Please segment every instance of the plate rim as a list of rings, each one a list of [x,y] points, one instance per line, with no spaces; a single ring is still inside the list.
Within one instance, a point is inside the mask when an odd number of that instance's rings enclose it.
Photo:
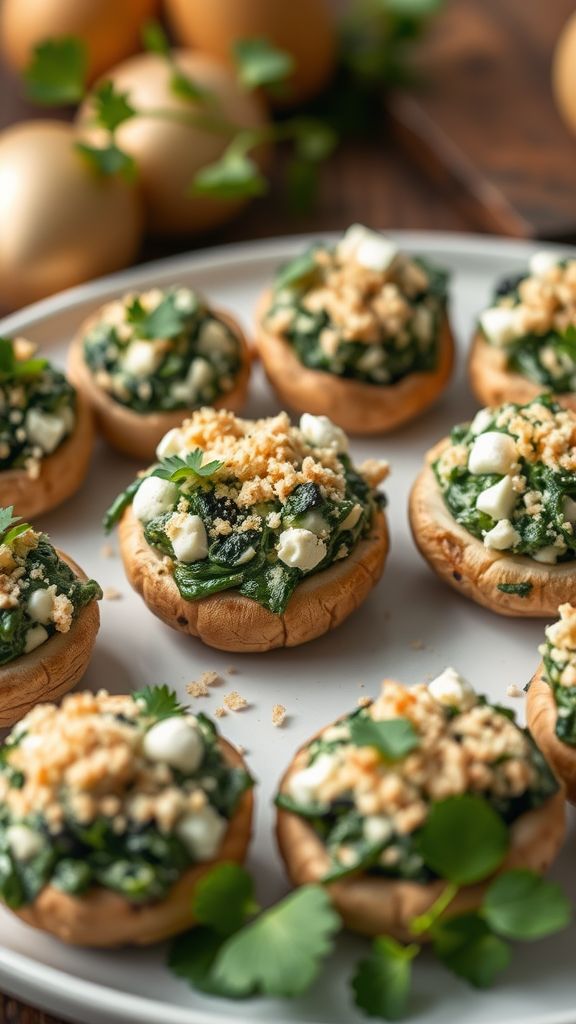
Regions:
[[[208,1024],[204,1009],[175,1005],[141,996],[83,978],[0,945],[0,984],[3,990],[15,997],[56,1014],[88,1023],[88,1018],[79,1016],[91,1011],[90,1024],[108,1021],[120,1024],[201,1024]],[[203,272],[222,267],[222,263],[237,264],[257,263],[263,258],[282,260],[313,240],[337,238],[341,231],[318,231],[224,244],[161,258],[86,282],[29,305],[0,319],[0,334],[16,332],[94,300],[103,300],[116,292],[135,287],[151,277],[177,275],[195,268]],[[383,229],[385,233],[410,250],[421,248],[434,253],[473,258],[503,257],[525,261],[530,254],[543,248],[562,253],[576,253],[576,247],[533,239],[509,239],[487,234]],[[233,1009],[231,1013],[220,1011],[210,1014],[210,1024],[253,1024],[254,1018]],[[575,1024],[576,1011],[561,1011],[547,1013],[531,1024]],[[275,1024],[294,1024],[288,1018],[274,1016]],[[523,1017],[508,1018],[505,1024],[524,1024]]]

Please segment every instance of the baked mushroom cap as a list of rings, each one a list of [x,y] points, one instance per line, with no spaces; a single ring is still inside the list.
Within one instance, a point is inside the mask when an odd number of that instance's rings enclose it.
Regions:
[[[358,873],[327,885],[331,900],[348,928],[366,935],[388,934],[402,941],[413,941],[408,925],[414,917],[426,912],[440,895],[447,884],[441,880],[425,884],[411,881],[386,879]],[[552,862],[563,842],[565,827],[565,810],[564,793],[558,792],[539,808],[523,815],[510,826],[510,849],[499,871],[520,867],[543,873]],[[328,871],[329,859],[323,844],[306,820],[284,809],[278,809],[276,830],[278,845],[292,883],[298,886],[320,881]],[[490,881],[461,889],[448,910],[451,915],[479,908]],[[282,778],[281,791],[285,787],[293,768]]]
[[[527,699],[527,722],[537,744],[557,776],[565,784],[568,800],[576,804],[576,749],[560,740],[556,734],[556,724],[558,716],[558,710],[552,689],[545,678],[543,665],[540,664],[529,685]]]
[[[381,577],[389,545],[385,515],[378,509],[369,536],[359,541],[350,554],[323,571],[309,577],[298,585],[283,615],[274,614],[255,601],[231,590],[188,602],[181,595],[162,558],[145,540],[143,528],[130,507],[124,513],[119,525],[120,548],[128,580],[154,614],[172,628],[199,638],[211,647],[236,652],[264,651],[274,648],[302,644],[319,636],[338,625],[360,605]]]
[[[95,414],[98,428],[111,446],[132,457],[148,461],[154,458],[157,445],[164,435],[171,429],[179,426],[190,410],[182,408],[176,410],[147,413],[138,413],[117,401],[95,382],[94,375],[84,359],[83,346],[85,336],[99,321],[102,315],[100,311],[84,321],[72,342],[69,353],[68,374],[71,381],[90,403]],[[212,313],[233,332],[240,346],[240,363],[233,387],[222,395],[213,403],[215,408],[226,408],[235,412],[244,405],[250,376],[251,358],[244,334],[237,321],[226,312],[216,309]]]
[[[471,388],[482,406],[492,407],[507,402],[521,404],[528,403],[543,392],[543,386],[518,373],[507,368],[507,355],[505,350],[487,342],[481,331],[477,331],[473,339],[470,352],[468,369]],[[554,399],[563,407],[576,411],[576,393],[554,393]]]
[[[250,840],[253,805],[253,793],[248,789],[242,796],[235,812],[230,820],[217,857],[188,869],[175,884],[164,899],[152,904],[134,905],[119,894],[101,887],[93,887],[85,895],[75,896],[65,893],[51,885],[44,887],[34,902],[14,911],[27,924],[54,935],[64,942],[80,946],[107,948],[128,945],[146,945],[159,942],[190,927],[194,922],[192,911],[192,896],[199,881],[218,861],[244,861]],[[245,766],[242,757],[231,745],[221,739],[219,744],[226,761],[233,767]]]
[[[308,368],[299,360],[293,347],[284,337],[265,328],[264,321],[273,299],[272,290],[268,290],[261,298],[256,315],[255,341],[267,376],[282,403],[297,411],[324,414],[350,434],[365,435],[385,433],[416,417],[431,405],[442,393],[451,375],[454,361],[454,341],[448,317],[444,314],[441,324],[438,345],[438,363],[436,369],[429,372],[420,371],[408,374],[393,385],[378,385],[349,378],[340,377],[333,373]]]
[[[501,615],[528,617],[542,617],[555,616],[558,606],[572,597],[576,586],[576,561],[552,565],[542,564],[527,556],[507,554],[486,548],[483,543],[456,522],[447,507],[431,466],[450,442],[446,437],[427,454],[427,464],[415,481],[409,498],[409,519],[414,540],[422,555],[439,577],[465,596]],[[524,596],[499,590],[498,585],[516,585],[531,583],[531,590]]]
[[[0,472],[0,480],[2,491],[2,504],[13,505],[17,515],[26,518],[32,518],[45,513],[66,501],[79,489],[86,475],[91,457],[94,437],[93,421],[90,404],[79,390],[76,396],[76,420],[74,430],[53,453],[42,458],[39,477],[33,478],[23,469],[8,469]]]
[[[4,727],[13,725],[39,702],[54,701],[72,689],[83,676],[90,660],[100,624],[100,616],[97,600],[92,600],[79,611],[68,632],[55,634],[34,650],[15,659],[0,668],[0,725]],[[80,580],[86,581],[87,577],[75,562],[61,551],[57,551],[58,555],[72,570]]]

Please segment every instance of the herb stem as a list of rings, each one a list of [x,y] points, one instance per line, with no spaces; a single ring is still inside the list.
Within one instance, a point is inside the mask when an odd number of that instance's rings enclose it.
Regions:
[[[410,923],[410,931],[415,936],[421,935],[430,931],[433,926],[453,901],[459,890],[459,886],[455,883],[447,883],[447,884],[431,907],[424,913],[412,919]]]

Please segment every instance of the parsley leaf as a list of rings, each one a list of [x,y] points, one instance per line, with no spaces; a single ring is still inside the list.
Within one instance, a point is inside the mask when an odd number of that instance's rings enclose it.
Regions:
[[[472,884],[486,878],[496,870],[503,861],[509,842],[508,828],[500,816],[482,797],[466,794],[433,803],[418,840],[419,851],[426,864],[442,878],[460,885]]]
[[[113,133],[122,123],[136,115],[136,110],[128,101],[128,93],[119,91],[113,82],[108,80],[95,89],[91,97],[94,113],[94,119],[97,125]]]
[[[133,697],[142,707],[142,715],[160,720],[182,714],[186,711],[179,701],[176,693],[165,684],[160,686],[149,686],[142,690],[134,691]]]
[[[266,38],[247,38],[234,41],[233,54],[240,82],[248,89],[253,89],[265,86],[274,86],[285,81],[294,70],[295,66],[295,60],[291,54],[273,46]]]
[[[228,149],[219,160],[200,169],[197,173],[190,187],[191,194],[214,196],[225,199],[233,199],[263,195],[268,189],[267,179],[263,176],[254,160],[244,153]]]
[[[170,81],[170,88],[173,94],[182,99],[194,102],[204,101],[208,98],[210,94],[208,90],[192,79],[191,77],[175,66],[174,65]]]
[[[79,102],[83,98],[85,91],[88,62],[86,45],[78,39],[71,36],[58,39],[49,39],[35,47],[32,59],[24,75],[29,98],[42,105],[65,105]]]
[[[414,943],[405,947],[389,936],[379,936],[373,943],[370,956],[359,963],[352,981],[356,1005],[368,1015],[394,1021],[404,1016],[410,991],[412,962],[420,951],[420,947]]]
[[[163,297],[159,304],[149,312],[145,309],[139,299],[134,299],[127,309],[127,320],[136,330],[138,337],[151,340],[156,338],[169,339],[176,337],[183,332],[188,315],[177,308],[175,294],[169,293]]]
[[[221,936],[227,937],[238,931],[244,924],[248,917],[253,915],[258,909],[254,896],[254,885],[250,874],[240,865],[234,862],[222,862],[200,879],[195,890],[193,902],[193,913],[198,922],[211,928]]]
[[[485,896],[482,907],[482,914],[485,920],[494,931],[507,938],[529,941],[543,937],[558,931],[567,926],[571,917],[571,909],[569,901],[559,885],[543,878],[531,870],[516,869],[505,872],[495,879]]]
[[[168,965],[175,975],[184,979],[194,988],[208,994],[225,997],[231,995],[225,987],[214,980],[212,973],[214,963],[225,941],[224,937],[210,928],[199,926],[180,935],[171,942],[168,960]]]
[[[197,448],[186,455],[184,459],[179,456],[170,456],[162,460],[159,469],[153,474],[174,482],[178,482],[192,476],[204,478],[209,478],[225,464],[217,459],[203,465],[204,452],[201,448]]]
[[[378,721],[366,716],[357,716],[350,722],[350,732],[351,742],[357,746],[370,746],[376,748],[387,760],[396,761],[403,758],[419,745],[419,738],[410,721],[402,717],[382,721]]]
[[[497,583],[497,589],[503,593],[514,594],[523,598],[529,596],[533,588],[533,584],[529,582],[521,582],[517,584],[511,583]]]
[[[478,988],[487,988],[508,965],[511,955],[508,944],[491,932],[489,927],[477,913],[472,912],[436,923],[433,933],[433,949],[438,958],[453,972]]]
[[[332,907],[328,895],[320,885],[307,885],[293,893],[227,940],[216,959],[212,973],[213,979],[236,997],[245,996],[259,992],[272,996],[294,997],[305,991],[316,977],[322,959],[331,952],[333,938],[341,926],[340,919]]]
[[[5,508],[0,507],[0,543],[8,546],[20,535],[30,529],[30,524],[21,521],[21,517],[13,515],[14,509],[13,505]]]
[[[295,286],[304,286],[318,273],[319,265],[316,261],[315,255],[316,249],[312,249],[307,252],[295,258],[282,267],[275,277],[275,290],[278,291]]]
[[[0,380],[5,379],[15,379],[36,376],[42,373],[48,365],[48,360],[41,358],[34,358],[26,360],[20,360],[16,359],[13,343],[11,339],[0,337]]]
[[[113,142],[101,147],[95,146],[82,142],[76,142],[76,149],[90,164],[97,173],[105,176],[122,175],[126,180],[130,181],[134,179],[137,172],[135,160],[121,149]]]
[[[148,20],[142,27],[141,34],[142,43],[145,49],[151,52],[165,56],[169,54],[170,50],[170,46],[168,38],[163,28],[159,22],[155,20]]]

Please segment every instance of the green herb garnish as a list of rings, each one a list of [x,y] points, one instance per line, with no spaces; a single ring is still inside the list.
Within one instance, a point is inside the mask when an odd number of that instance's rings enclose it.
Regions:
[[[165,684],[157,686],[149,686],[133,693],[133,698],[142,708],[142,714],[147,717],[155,719],[156,721],[179,715],[184,714],[186,709],[180,703],[176,693]]]
[[[275,47],[267,39],[257,38],[235,40],[233,54],[240,82],[249,89],[253,89],[265,86],[276,86],[280,83],[285,81],[294,70],[295,62],[291,54]]]
[[[383,721],[377,721],[365,715],[358,715],[351,720],[350,729],[351,742],[358,747],[371,746],[378,750],[386,760],[393,761],[401,760],[419,745],[419,737],[409,720],[401,717]]]
[[[508,828],[502,818],[483,797],[463,794],[433,804],[419,836],[418,846],[425,863],[441,877],[458,885],[470,885],[485,878],[498,868],[505,856],[509,842]]]
[[[85,92],[88,64],[87,46],[75,36],[57,39],[49,39],[35,47],[33,58],[25,74],[28,96],[35,102],[47,106],[72,104],[82,101]]]
[[[0,382],[6,380],[16,380],[20,378],[26,378],[40,376],[49,365],[47,360],[43,358],[36,358],[25,360],[17,360],[15,355],[13,342],[9,339],[0,337]]]
[[[501,583],[497,584],[497,589],[504,593],[513,594],[523,598],[529,596],[533,588],[533,584],[528,582],[515,583]]]
[[[405,1015],[410,992],[413,960],[421,950],[417,944],[403,945],[389,936],[381,936],[374,940],[369,957],[358,964],[351,984],[354,993],[356,1005],[369,1016],[391,1021],[399,1020]]]
[[[197,447],[183,458],[176,456],[167,457],[161,461],[159,468],[155,471],[155,475],[174,482],[181,482],[191,477],[209,479],[215,472],[223,467],[224,463],[220,460],[216,460],[203,464],[204,451]]]

